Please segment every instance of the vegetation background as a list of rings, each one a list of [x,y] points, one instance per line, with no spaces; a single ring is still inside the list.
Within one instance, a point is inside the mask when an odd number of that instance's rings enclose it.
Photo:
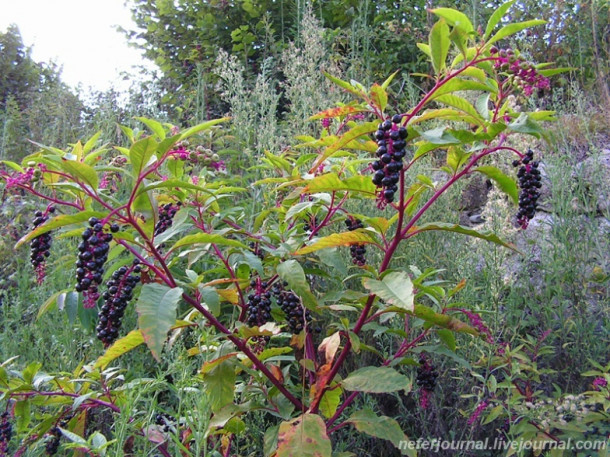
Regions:
[[[572,422],[565,414],[588,409],[580,394],[591,390],[592,375],[608,376],[610,357],[610,204],[610,9],[607,1],[518,0],[511,11],[511,20],[536,17],[549,22],[515,38],[517,46],[534,62],[553,61],[557,67],[574,67],[574,71],[555,77],[551,90],[538,93],[528,103],[558,112],[559,121],[550,126],[550,142],[524,142],[543,158],[546,187],[543,210],[525,233],[513,229],[512,210],[483,180],[463,185],[435,206],[439,214],[455,214],[455,221],[494,229],[519,246],[525,256],[455,237],[428,235],[402,254],[408,264],[439,269],[443,280],[465,283],[460,299],[481,313],[495,337],[523,350],[509,371],[484,366],[494,349],[482,341],[458,340],[459,351],[436,359],[439,381],[429,409],[419,408],[415,394],[362,397],[354,408],[370,407],[399,421],[406,435],[471,439],[500,436],[507,431],[502,421],[467,422],[480,404],[494,392],[497,384],[507,380],[533,388],[540,403],[532,405],[515,398],[513,410],[526,419]],[[0,159],[18,160],[36,150],[39,144],[63,147],[101,131],[101,143],[126,144],[118,123],[139,130],[138,115],[184,127],[228,114],[233,126],[220,138],[211,139],[227,161],[229,173],[263,177],[264,150],[277,153],[295,144],[295,135],[316,134],[322,126],[306,119],[345,96],[327,81],[322,71],[369,85],[399,70],[389,89],[394,112],[405,112],[429,82],[415,74],[428,72],[430,66],[415,44],[425,42],[433,20],[427,8],[446,6],[466,12],[478,27],[501,2],[410,0],[206,0],[128,0],[135,26],[124,35],[162,69],[123,95],[113,91],[92,94],[74,93],[62,82],[60,69],[50,63],[33,61],[15,25],[0,34]],[[17,355],[20,366],[44,360],[44,371],[69,371],[100,353],[103,347],[70,310],[54,310],[37,319],[40,308],[51,294],[71,286],[70,267],[61,253],[72,245],[56,243],[46,284],[38,288],[26,257],[13,251],[14,242],[27,232],[35,202],[4,193],[0,208],[3,235],[0,242],[0,361]],[[137,416],[151,422],[159,411],[179,417],[186,410],[200,411],[205,421],[206,398],[193,388],[192,375],[201,363],[185,356],[180,343],[167,350],[163,363],[157,365],[144,349],[130,352],[120,363],[124,380],[141,380],[129,389],[130,405],[103,433],[117,440],[109,455],[154,455],[154,444],[141,440],[133,452],[125,444],[130,433],[130,418]],[[375,439],[354,438],[347,429],[335,434],[335,449],[359,455],[398,455],[395,449]],[[265,421],[262,416],[249,419],[240,433],[235,455],[262,455]],[[601,422],[565,430],[579,437],[608,440],[610,424]],[[254,190],[247,200],[246,210],[256,215],[268,197]],[[392,345],[393,335],[381,334],[366,343],[375,346]],[[500,455],[488,450],[454,455]],[[353,208],[354,213],[368,213],[370,208]],[[512,439],[520,430],[511,429]]]

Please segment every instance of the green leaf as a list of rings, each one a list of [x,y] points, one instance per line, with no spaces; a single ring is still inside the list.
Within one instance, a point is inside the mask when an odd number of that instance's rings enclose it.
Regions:
[[[463,91],[470,90],[490,92],[496,92],[493,88],[487,85],[480,82],[469,79],[454,78],[444,84],[435,91],[431,97],[430,101],[442,95],[458,91]]]
[[[199,285],[198,290],[201,296],[203,302],[214,316],[218,316],[220,313],[220,298],[217,292],[213,287],[205,286],[205,287]]]
[[[387,90],[387,89],[396,75],[398,74],[400,70],[397,70],[388,77],[381,85],[382,89]]]
[[[465,99],[456,95],[448,94],[435,97],[435,101],[440,102],[458,109],[464,113],[469,115],[476,119],[480,125],[483,124],[483,120],[478,112],[472,104]]]
[[[132,167],[132,175],[136,178],[140,175],[151,159],[155,154],[158,143],[151,135],[134,143],[129,150],[129,156]]]
[[[340,403],[343,390],[339,386],[328,390],[324,393],[320,401],[319,408],[323,416],[327,418],[331,418],[335,413]]]
[[[15,245],[15,250],[23,244],[38,236],[57,228],[82,222],[86,221],[91,217],[103,218],[107,214],[95,211],[84,211],[71,215],[59,215],[54,217],[22,237]]]
[[[228,239],[218,234],[196,233],[197,234],[188,235],[184,237],[179,240],[172,246],[171,251],[180,247],[195,244],[206,244],[210,243],[248,249],[248,247],[242,243],[236,240]]]
[[[377,367],[369,366],[357,370],[349,374],[341,383],[344,389],[350,391],[355,391],[373,393],[387,393],[407,389],[409,385],[409,379],[394,369],[389,367]]]
[[[518,188],[516,182],[512,178],[505,174],[499,169],[493,166],[479,166],[473,170],[484,174],[495,182],[501,190],[507,194],[513,201],[516,205],[518,202]]]
[[[448,24],[454,27],[458,28],[466,34],[470,34],[474,33],[474,28],[470,20],[465,14],[458,11],[454,9],[448,8],[438,8],[430,10],[431,12],[442,18],[446,20]]]
[[[453,332],[447,329],[438,329],[437,332],[438,335],[441,340],[450,350],[455,352],[456,348],[456,342],[455,337]]]
[[[430,48],[432,65],[437,75],[445,68],[447,55],[450,45],[449,28],[446,22],[441,19],[432,27],[429,36],[429,44]]]
[[[517,251],[516,247],[512,244],[504,241],[491,231],[484,231],[480,232],[471,228],[456,224],[437,222],[428,223],[415,227],[414,232],[433,231],[439,230],[442,231],[448,231],[458,233],[485,240],[508,248]]]
[[[513,131],[520,133],[529,134],[534,136],[538,138],[545,135],[544,130],[529,116],[525,113],[521,113],[519,117],[514,121],[508,125],[508,128]]]
[[[233,402],[236,376],[233,364],[229,361],[225,360],[209,372],[204,375],[203,377],[211,408],[214,413]]]
[[[331,457],[332,453],[332,449],[331,442],[327,434],[325,423],[320,416],[312,414],[305,414],[290,421],[280,423],[276,457]]]
[[[491,16],[487,24],[483,39],[487,39],[491,34],[493,30],[496,26],[501,20],[504,16],[510,7],[514,4],[516,0],[511,0],[503,4],[498,7]]]
[[[116,340],[104,353],[104,354],[97,359],[94,365],[95,369],[99,368],[103,370],[112,361],[139,346],[145,342],[142,333],[138,328],[130,332],[125,336]]]
[[[416,456],[415,449],[403,449],[404,443],[408,441],[408,437],[405,435],[397,421],[386,416],[378,416],[370,408],[357,411],[348,418],[346,422],[351,423],[358,431],[374,437],[390,441],[397,449],[401,450],[401,453],[411,456]]]
[[[152,132],[160,139],[158,140],[164,140],[166,137],[165,129],[161,123],[155,120],[142,117],[136,117],[136,119],[140,121],[149,127]]]
[[[295,252],[295,255],[302,255],[317,251],[322,249],[340,246],[350,246],[354,244],[369,244],[376,243],[374,236],[371,232],[361,229],[358,230],[340,233],[336,233],[319,239],[310,245],[302,248]]]
[[[388,97],[386,92],[384,88],[376,83],[371,87],[371,92],[370,94],[371,98],[375,104],[379,107],[380,111],[384,111],[387,105],[388,101]]]
[[[371,293],[376,295],[390,305],[393,305],[406,310],[412,311],[414,307],[414,302],[413,285],[409,275],[405,272],[391,272],[383,277],[381,281],[368,278],[363,278],[363,286]]]
[[[479,334],[477,330],[464,323],[460,320],[446,314],[437,313],[432,309],[423,305],[415,305],[414,310],[412,314],[425,321],[444,328],[449,329],[455,332],[466,333],[477,336]]]
[[[519,31],[539,25],[546,24],[547,21],[543,20],[530,20],[523,22],[510,24],[503,27],[488,41],[487,46],[488,46],[502,39],[519,32]]]
[[[314,295],[312,294],[303,269],[297,260],[293,259],[290,259],[278,265],[276,270],[281,279],[287,282],[290,289],[303,299],[304,304],[311,309],[316,309],[317,305],[317,302]]]
[[[98,178],[97,174],[93,168],[87,164],[72,160],[68,160],[62,157],[61,168],[77,180],[87,184],[92,190],[96,191],[98,187]]]
[[[316,193],[338,191],[347,191],[355,193],[363,194],[368,197],[375,198],[376,194],[376,186],[372,183],[371,176],[357,175],[341,180],[336,173],[327,173],[316,177],[310,181],[308,183],[302,192],[307,194],[312,193]]]
[[[67,290],[62,290],[55,293],[48,298],[41,306],[37,314],[36,321],[43,315],[47,312],[52,310],[56,308],[57,304],[57,299],[61,294],[65,294]]]
[[[152,354],[158,362],[160,359],[160,355],[169,330],[175,322],[177,305],[183,293],[183,289],[178,287],[170,289],[169,287],[155,283],[144,284],[141,290],[136,306],[136,310],[138,314],[138,325],[144,339]]]
[[[481,425],[485,425],[493,421],[498,417],[504,412],[504,408],[503,405],[497,405],[497,406],[493,408],[481,423]]]
[[[578,68],[574,67],[560,67],[562,68],[544,69],[538,70],[538,73],[543,76],[548,77],[558,74],[578,70]]]
[[[181,133],[177,141],[180,141],[210,128],[218,124],[228,121],[231,117],[226,117],[207,121],[192,127],[188,129]]]
[[[364,93],[360,90],[349,83],[331,75],[327,72],[323,72],[326,77],[331,81],[340,87],[355,95],[359,97],[363,97]]]
[[[361,124],[351,129],[340,137],[335,143],[325,149],[323,153],[318,158],[309,171],[312,172],[319,168],[322,163],[340,149],[357,138],[371,133],[377,130],[378,122],[366,122],[368,123]]]

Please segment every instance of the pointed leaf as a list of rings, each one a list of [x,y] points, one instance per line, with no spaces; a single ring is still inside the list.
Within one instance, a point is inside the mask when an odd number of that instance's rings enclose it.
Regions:
[[[385,89],[381,86],[375,83],[371,88],[370,96],[373,101],[382,112],[384,111],[387,105],[388,101],[388,97]]]
[[[507,194],[513,201],[516,205],[518,202],[518,188],[516,182],[512,178],[505,174],[499,169],[493,166],[479,166],[473,170],[484,174],[495,182],[501,190]]]
[[[502,39],[519,32],[519,31],[539,25],[546,24],[547,21],[543,20],[530,20],[523,22],[510,24],[503,27],[488,41],[487,46],[488,46]]]
[[[320,401],[319,406],[320,411],[325,418],[331,418],[335,413],[340,403],[343,390],[339,387],[330,386],[335,387],[326,391],[323,395]]]
[[[217,412],[224,407],[232,403],[234,398],[235,380],[236,376],[234,366],[229,362],[225,360],[221,364],[215,367],[203,377],[211,408],[213,412]]]
[[[316,177],[307,184],[302,193],[317,193],[337,191],[349,191],[355,193],[363,194],[371,198],[375,198],[376,194],[376,186],[372,183],[371,176],[357,175],[344,179],[339,178],[336,173],[327,173]]]
[[[98,185],[98,177],[96,171],[90,166],[84,163],[72,160],[68,160],[64,158],[61,162],[61,166],[66,172],[72,176],[77,180],[86,184],[92,189],[97,191]]]
[[[390,367],[377,367],[369,366],[357,370],[349,374],[341,383],[344,389],[350,391],[356,391],[374,393],[386,393],[393,392],[409,388],[409,378]]]
[[[179,240],[172,246],[171,250],[181,247],[194,244],[206,244],[210,243],[248,249],[248,247],[242,243],[236,240],[228,239],[220,235],[216,234],[200,233],[195,233],[197,234],[188,235],[184,237]]]
[[[15,245],[15,250],[23,244],[38,236],[57,228],[82,222],[86,221],[91,217],[102,218],[107,214],[95,211],[84,211],[71,215],[58,215],[39,226],[34,230],[23,236]]]
[[[327,434],[325,423],[320,416],[312,414],[305,414],[290,421],[281,423],[279,429],[276,457],[331,457],[332,453],[332,449],[331,442]]]
[[[461,30],[465,33],[468,34],[474,33],[474,28],[471,22],[468,17],[464,14],[454,9],[448,8],[437,8],[431,10],[431,12],[442,18],[446,20],[448,24]]]
[[[379,416],[370,409],[358,410],[345,421],[351,424],[359,431],[374,437],[390,441],[397,449],[401,450],[401,453],[412,456],[416,455],[415,449],[405,449],[404,443],[408,441],[408,437],[405,435],[397,421],[386,416]]]
[[[371,293],[376,295],[387,303],[409,311],[414,310],[414,302],[413,285],[409,275],[405,272],[391,272],[383,277],[381,281],[375,280],[371,278],[363,278],[363,286]]]
[[[152,132],[160,139],[158,140],[164,140],[166,137],[165,129],[161,123],[155,120],[142,117],[136,117],[137,120],[139,120],[149,127]]]
[[[158,143],[152,136],[141,139],[134,143],[129,150],[129,158],[132,165],[132,175],[136,178],[140,175],[151,159],[155,154]]]
[[[347,105],[325,110],[314,115],[309,118],[310,122],[312,120],[325,119],[344,116],[351,114],[354,114],[367,111],[366,109],[360,106]]]
[[[351,84],[338,78],[333,76],[326,72],[323,72],[326,77],[334,83],[340,87],[357,96],[361,97],[364,95],[362,91],[355,87]]]
[[[155,359],[159,362],[161,353],[168,333],[175,321],[177,305],[183,293],[183,289],[178,287],[170,289],[169,287],[155,283],[150,283],[143,286],[136,304],[136,310],[138,314],[138,325],[145,341]]]
[[[136,329],[131,331],[125,336],[117,340],[106,350],[104,354],[97,359],[94,365],[94,368],[99,368],[103,370],[112,361],[135,348],[144,343],[144,338],[140,330]]]
[[[464,113],[469,115],[476,119],[478,124],[484,124],[479,113],[472,104],[465,99],[461,97],[451,94],[445,94],[435,98],[435,101],[440,102],[458,109]]]
[[[295,292],[298,296],[302,298],[304,304],[310,309],[316,309],[317,305],[317,302],[314,295],[312,294],[303,269],[299,262],[294,259],[290,259],[278,265],[276,270],[281,279],[287,282],[290,289]]]
[[[230,117],[226,117],[207,121],[192,127],[186,130],[181,133],[178,140],[183,140],[200,132],[208,129],[216,125],[230,120]]]
[[[508,10],[517,0],[511,0],[499,6],[493,13],[488,21],[485,32],[483,38],[486,39],[490,36],[493,30],[496,26],[501,20],[504,16]]]
[[[504,241],[491,231],[478,231],[471,228],[449,223],[435,222],[417,226],[413,231],[418,233],[425,231],[437,230],[444,231],[449,231],[466,235],[477,238],[483,239],[508,248],[517,251],[516,247],[512,244]]]
[[[432,64],[437,75],[445,68],[447,55],[450,45],[449,28],[446,22],[442,20],[437,21],[432,28],[429,35],[429,42]]]
[[[368,231],[361,229],[353,231],[333,234],[319,239],[311,245],[304,247],[295,252],[295,255],[302,255],[317,251],[322,249],[340,246],[350,246],[354,244],[367,244],[376,243],[376,241],[373,234]]]

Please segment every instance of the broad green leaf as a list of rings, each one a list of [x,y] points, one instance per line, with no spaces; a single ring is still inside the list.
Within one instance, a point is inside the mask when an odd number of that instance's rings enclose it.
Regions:
[[[445,68],[447,55],[450,45],[449,28],[446,22],[442,19],[437,21],[432,28],[429,35],[429,44],[430,48],[432,65],[437,75]]]
[[[437,8],[431,10],[431,12],[442,18],[446,20],[448,24],[461,30],[466,34],[470,34],[474,33],[474,28],[470,20],[465,14],[458,11],[454,9],[448,8]]]
[[[409,275],[405,272],[391,272],[383,277],[381,281],[370,278],[363,278],[363,286],[371,293],[376,295],[390,305],[393,305],[406,310],[412,311],[414,307],[414,302],[413,285]]]
[[[519,117],[508,125],[508,128],[513,131],[520,133],[529,134],[534,136],[538,138],[545,135],[544,130],[529,116],[525,113],[521,113]]]
[[[171,251],[180,247],[195,244],[207,244],[211,243],[215,244],[224,245],[246,249],[248,249],[248,247],[242,243],[236,240],[228,239],[218,234],[196,233],[197,234],[188,235],[184,237],[179,240],[172,246]]]
[[[329,173],[320,175],[309,181],[303,190],[303,193],[316,193],[338,191],[347,191],[364,194],[369,197],[374,198],[376,195],[376,186],[372,183],[371,176],[357,175],[344,179],[339,178],[336,173]]]
[[[493,408],[481,423],[481,425],[485,425],[491,422],[492,422],[504,412],[504,406],[502,405],[497,405],[497,406]]]
[[[414,309],[412,314],[425,321],[438,326],[460,333],[466,333],[477,336],[479,332],[473,328],[458,319],[448,315],[439,313],[428,307],[423,305],[415,305]]]
[[[140,121],[149,127],[152,132],[160,139],[158,140],[164,140],[166,137],[165,129],[161,123],[155,120],[142,117],[136,117],[136,119]]]
[[[23,167],[22,167],[18,164],[12,161],[8,160],[1,160],[0,163],[2,163],[19,172],[20,173],[24,173],[25,171]]]
[[[422,139],[434,145],[444,145],[461,144],[460,140],[447,131],[447,127],[439,127],[430,130],[424,131],[420,131],[420,135]]]
[[[450,350],[455,351],[456,349],[456,342],[455,337],[453,332],[447,329],[438,329],[437,332],[438,335],[441,340]]]
[[[182,287],[171,288],[157,283],[150,283],[144,285],[141,290],[136,306],[136,310],[138,314],[138,325],[144,339],[152,354],[158,362],[160,360],[160,356],[169,330],[175,322],[177,305],[183,293]]]
[[[314,295],[312,294],[303,269],[299,262],[294,259],[291,259],[279,264],[276,269],[278,274],[282,280],[288,282],[289,288],[302,298],[304,304],[310,309],[316,309],[317,303]]]
[[[458,91],[463,91],[470,90],[490,92],[495,92],[494,88],[480,82],[468,79],[453,78],[444,84],[435,91],[429,100],[431,101],[440,96],[450,93]]]
[[[489,105],[490,93],[485,93],[480,95],[477,99],[475,103],[476,110],[480,114],[482,118],[488,121],[490,120]]]
[[[108,364],[117,358],[137,347],[144,343],[144,338],[140,330],[136,329],[131,331],[125,336],[116,340],[104,353],[104,354],[97,359],[94,365],[95,368],[105,369]]]
[[[63,428],[59,427],[60,430],[62,434],[63,435],[71,441],[77,444],[82,446],[86,446],[88,445],[86,440],[77,434]]]
[[[319,239],[310,245],[302,248],[295,252],[295,255],[304,255],[322,249],[340,246],[350,246],[356,244],[367,244],[376,243],[374,236],[369,232],[362,229],[353,231],[333,234]]]
[[[180,134],[178,141],[183,140],[200,132],[208,129],[218,124],[228,121],[231,117],[226,117],[207,121],[187,129]]]
[[[15,250],[23,244],[38,236],[57,228],[86,221],[91,217],[102,218],[107,214],[95,211],[84,211],[71,215],[58,215],[39,226],[34,230],[23,236],[15,245]]]
[[[331,442],[327,434],[325,423],[320,416],[312,414],[305,414],[290,421],[280,423],[276,457],[332,457],[332,447]]]
[[[519,32],[519,31],[539,25],[546,24],[547,21],[543,20],[530,20],[523,22],[510,24],[503,27],[487,42],[487,46],[488,46],[502,39]]]
[[[129,150],[129,158],[132,165],[132,175],[136,178],[140,175],[151,159],[155,154],[158,143],[151,135],[134,143]]]
[[[83,154],[85,155],[92,151],[94,147],[101,135],[102,131],[101,130],[97,132],[85,143],[85,144],[83,148]]]
[[[512,244],[504,241],[491,231],[478,231],[474,229],[456,224],[437,222],[430,223],[427,223],[420,226],[416,226],[413,230],[413,232],[436,231],[448,231],[458,233],[485,240],[508,248],[517,251],[516,247]]]
[[[483,120],[478,112],[472,104],[465,99],[461,97],[451,94],[445,94],[435,98],[435,101],[451,106],[455,108],[477,120],[477,123],[481,125],[483,124]]]
[[[351,129],[340,137],[335,143],[325,149],[323,153],[318,158],[309,171],[313,172],[319,168],[322,163],[340,149],[357,138],[371,133],[377,130],[378,122],[366,122],[368,123],[361,124]]]
[[[331,418],[335,413],[341,401],[341,397],[343,390],[339,387],[335,387],[331,385],[332,389],[327,390],[323,395],[320,401],[319,408],[323,416],[327,418]]]
[[[214,316],[218,316],[220,313],[220,297],[217,291],[213,287],[205,286],[201,286],[197,287],[203,302]]]
[[[417,43],[417,47],[425,54],[431,59],[432,59],[432,55],[431,52],[430,47],[428,44],[422,43]],[[424,75],[427,76],[429,75]]]
[[[493,30],[496,26],[501,20],[504,16],[508,10],[517,0],[511,0],[503,4],[498,7],[491,16],[487,24],[483,39],[487,39],[491,34]]]
[[[377,367],[369,366],[357,370],[349,374],[341,383],[344,389],[350,391],[355,391],[373,393],[388,393],[403,390],[409,388],[409,379],[404,375],[392,368],[388,367]]]
[[[387,90],[387,89],[396,75],[398,74],[400,70],[397,70],[397,71],[391,74],[381,85],[382,89]]]
[[[347,105],[328,109],[320,112],[310,117],[309,120],[316,120],[320,119],[340,117],[345,116],[351,114],[355,114],[367,111],[364,107],[359,106]]]
[[[97,191],[98,185],[98,177],[96,171],[90,166],[84,163],[72,160],[62,159],[61,164],[62,169],[75,178],[75,179],[88,185],[92,190]]]
[[[363,409],[357,411],[348,418],[346,422],[350,423],[359,431],[374,437],[390,441],[397,449],[401,450],[402,455],[416,456],[416,449],[407,449],[403,444],[409,440],[396,420],[386,416],[379,416],[370,409]]]
[[[499,169],[493,166],[479,166],[473,170],[484,174],[495,182],[501,190],[507,194],[513,201],[516,205],[518,202],[518,188],[516,182],[512,178],[505,174]]]
[[[562,68],[544,69],[538,70],[538,73],[543,76],[548,77],[558,74],[578,70],[578,68],[574,67],[560,67]]]
[[[265,149],[264,154],[266,158],[274,167],[278,169],[283,170],[288,174],[290,174],[293,168],[290,162],[282,157],[273,155],[272,153]]]

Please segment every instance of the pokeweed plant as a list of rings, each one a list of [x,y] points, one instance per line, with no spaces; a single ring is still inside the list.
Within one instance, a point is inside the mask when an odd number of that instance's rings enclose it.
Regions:
[[[430,31],[429,42],[418,45],[432,63],[431,87],[414,107],[405,113],[388,114],[388,89],[394,75],[370,88],[326,75],[355,98],[352,102],[328,109],[310,117],[323,123],[321,138],[298,136],[300,144],[278,156],[266,151],[263,161],[270,175],[255,182],[272,201],[250,221],[245,206],[248,187],[235,187],[222,171],[226,166],[200,137],[217,129],[229,118],[212,120],[183,131],[150,119],[139,119],[152,131],[148,136],[123,127],[132,146],[117,149],[119,157],[107,161],[108,147],[95,148],[99,134],[67,151],[45,146],[19,163],[3,162],[12,170],[1,172],[7,188],[26,191],[49,203],[36,217],[35,228],[16,244],[30,243],[39,281],[43,281],[44,265],[52,237],[79,238],[73,289],[56,292],[41,308],[41,314],[54,306],[80,307],[79,316],[97,322],[96,331],[106,350],[98,359],[69,374],[44,374],[37,362],[18,372],[10,360],[0,368],[0,390],[12,417],[17,416],[20,455],[27,447],[43,445],[56,452],[60,435],[73,442],[64,446],[102,456],[110,442],[98,432],[86,441],[83,423],[93,407],[120,413],[124,394],[111,362],[143,343],[158,361],[170,332],[172,341],[189,330],[199,336],[199,343],[187,353],[205,360],[197,377],[209,397],[212,416],[205,439],[223,455],[230,455],[242,416],[255,409],[276,417],[278,424],[266,430],[264,454],[278,457],[300,455],[331,456],[331,433],[348,426],[374,437],[388,440],[410,456],[416,451],[399,446],[406,438],[395,420],[366,409],[347,414],[359,394],[410,391],[412,383],[407,365],[417,365],[420,405],[425,408],[435,385],[434,346],[422,346],[434,337],[455,352],[457,332],[489,339],[489,332],[480,318],[455,299],[463,283],[453,287],[439,280],[435,269],[405,268],[394,261],[399,247],[425,231],[446,231],[476,237],[511,248],[495,234],[445,222],[423,222],[429,208],[460,179],[479,172],[495,182],[520,208],[515,221],[524,228],[534,215],[540,178],[534,155],[509,146],[511,134],[545,135],[537,122],[552,119],[552,111],[514,112],[509,96],[528,96],[549,86],[547,77],[564,70],[528,62],[514,49],[498,49],[498,41],[544,22],[536,20],[498,26],[513,1],[500,6],[490,19],[484,32],[475,30],[466,15],[447,7],[431,10],[439,19]],[[348,268],[338,249],[349,246],[354,273],[335,291],[322,282],[327,266],[342,272]],[[440,183],[412,172],[413,165],[432,155],[446,178]],[[373,350],[383,362],[342,373],[349,355]],[[370,331],[391,333],[399,340],[392,352],[380,352],[366,343]],[[487,160],[490,155],[508,155],[517,169],[518,183]],[[122,318],[133,306],[138,316],[138,327],[121,337]],[[374,216],[350,213],[351,201],[369,202]],[[192,433],[183,429],[178,439],[181,452],[189,456]],[[170,440],[156,437],[157,451],[170,456]],[[108,186],[106,176],[121,177],[121,185]],[[366,259],[375,251],[381,260],[374,264]],[[175,427],[187,427],[188,420],[175,422]],[[31,408],[44,407],[35,417]]]

